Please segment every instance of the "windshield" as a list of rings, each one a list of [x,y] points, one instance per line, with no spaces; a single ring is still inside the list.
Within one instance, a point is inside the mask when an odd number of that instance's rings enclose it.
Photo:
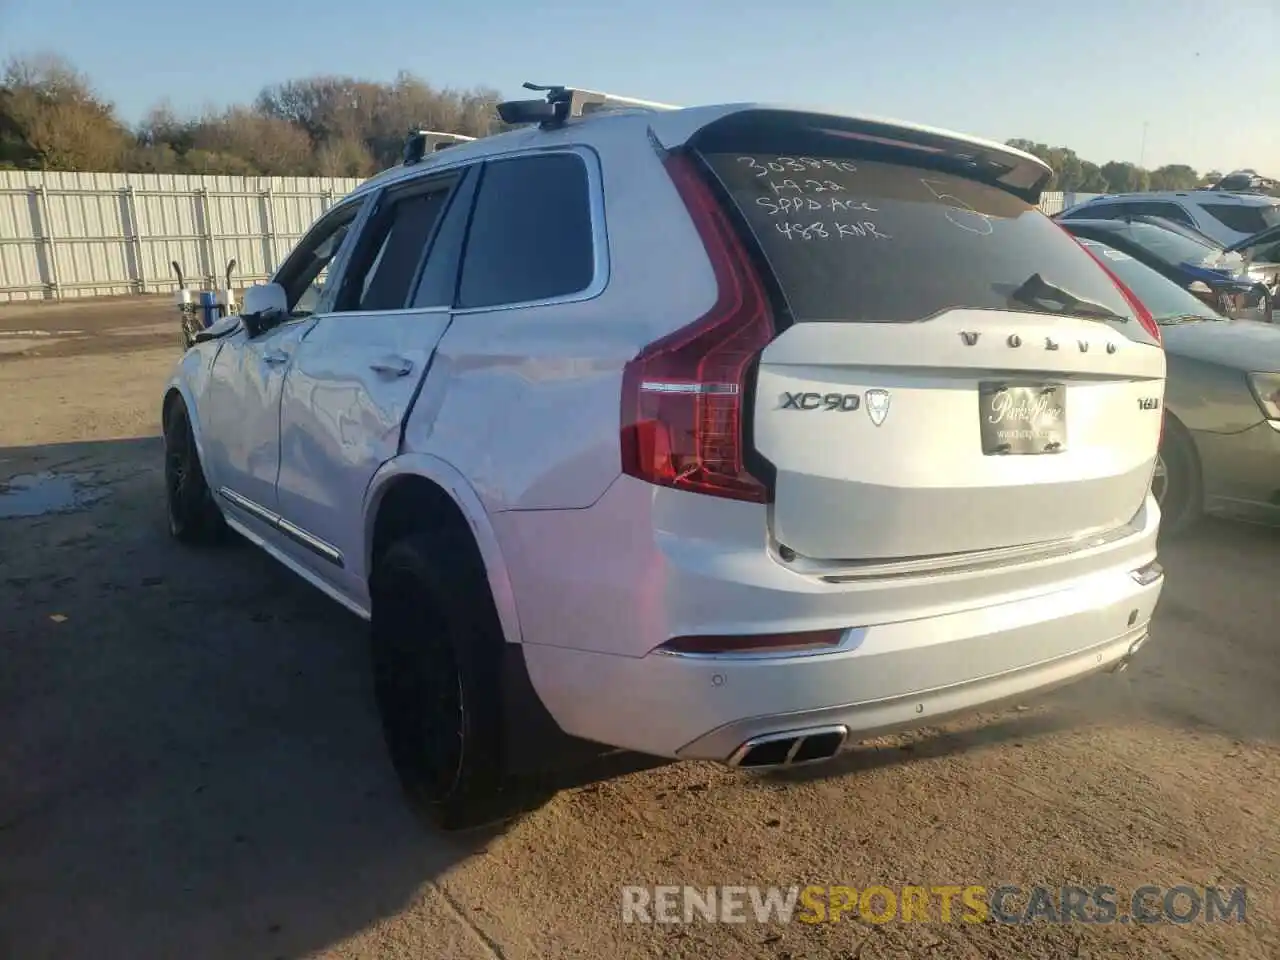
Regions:
[[[1157,322],[1166,324],[1192,318],[1218,320],[1223,318],[1198,298],[1154,270],[1115,248],[1091,239],[1077,238],[1080,244],[1104,262],[1150,311]]]
[[[1209,243],[1196,240],[1186,234],[1174,232],[1152,224],[1139,222],[1128,222],[1119,232],[1131,241],[1169,264],[1191,263],[1196,264],[1205,264],[1220,258],[1222,252]]]

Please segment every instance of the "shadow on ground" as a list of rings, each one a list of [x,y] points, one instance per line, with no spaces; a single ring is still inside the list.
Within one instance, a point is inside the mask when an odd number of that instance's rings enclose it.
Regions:
[[[425,829],[407,812],[384,752],[373,707],[363,625],[255,550],[232,546],[208,551],[179,548],[165,534],[158,438],[0,450],[0,486],[16,475],[73,474],[84,496],[61,511],[0,522],[0,847],[0,954],[17,958],[293,957],[324,949],[431,897],[459,928],[477,928],[432,880],[484,849],[504,827],[448,837]],[[1051,709],[1001,717],[970,729],[915,735],[904,742],[860,748],[830,765],[770,776],[781,781],[838,777],[1052,734],[1060,728],[1154,714],[1174,726],[1213,729],[1241,739],[1278,739],[1280,715],[1255,708],[1272,700],[1280,675],[1276,630],[1226,626],[1205,603],[1232,595],[1240,623],[1274,621],[1274,581],[1233,582],[1241,563],[1275,566],[1276,531],[1213,523],[1164,551],[1171,584],[1156,620],[1155,639],[1132,669],[1116,678],[1100,677],[1049,699]],[[551,790],[650,766],[658,761],[619,754],[530,794],[530,810]],[[1206,632],[1232,630],[1233,661],[1204,641]]]
[[[386,759],[373,707],[363,624],[243,543],[208,551],[181,549],[165,533],[158,438],[0,450],[0,502],[14,475],[76,475],[87,498],[63,512],[0,521],[0,721],[0,932],[0,953],[16,957],[291,957],[322,949],[433,893],[427,882],[485,846],[498,828],[449,837],[426,830],[408,814]],[[646,763],[622,755],[545,785],[548,790],[615,774]]]

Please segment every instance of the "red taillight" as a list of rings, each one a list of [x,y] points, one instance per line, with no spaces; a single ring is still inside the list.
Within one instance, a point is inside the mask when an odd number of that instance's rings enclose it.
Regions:
[[[645,347],[624,369],[622,403],[622,468],[625,473],[657,485],[752,502],[767,502],[771,491],[745,468],[744,417],[748,373],[758,353],[774,338],[775,328],[768,296],[737,233],[691,157],[673,154],[666,161],[667,170],[688,210],[708,254],[718,287],[718,297],[709,311],[695,322]]]
[[[1162,339],[1159,327],[1151,313],[1132,291],[1127,286],[1106,264],[1100,256],[1096,255],[1093,251],[1081,244],[1082,249],[1089,253],[1108,276],[1133,310],[1142,328],[1155,339],[1157,343],[1161,343]]]

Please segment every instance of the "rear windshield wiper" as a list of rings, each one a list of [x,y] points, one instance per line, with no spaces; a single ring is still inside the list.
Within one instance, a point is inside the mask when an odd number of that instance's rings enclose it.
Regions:
[[[1109,319],[1123,321],[1128,319],[1102,304],[1079,297],[1063,288],[1044,280],[1039,273],[1035,273],[1010,293],[1009,298],[1015,302],[1043,310],[1046,304],[1059,304],[1062,308],[1051,312],[1088,318]]]

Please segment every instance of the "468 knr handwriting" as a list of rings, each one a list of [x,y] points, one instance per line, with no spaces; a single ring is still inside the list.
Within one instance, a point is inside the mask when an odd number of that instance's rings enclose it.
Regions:
[[[876,224],[869,221],[863,221],[855,223],[825,222],[815,222],[806,224],[781,221],[774,224],[775,228],[786,237],[791,240],[846,239],[854,238],[867,239],[889,240],[893,237],[880,231]]]

